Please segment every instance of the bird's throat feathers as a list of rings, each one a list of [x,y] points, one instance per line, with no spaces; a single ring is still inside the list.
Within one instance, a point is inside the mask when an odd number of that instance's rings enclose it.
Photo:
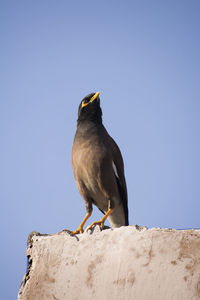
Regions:
[[[82,126],[84,126],[86,124],[94,124],[92,125],[102,124],[102,111],[100,107],[100,106],[93,109],[88,110],[86,109],[81,109],[81,110],[78,115],[77,126],[77,127]]]

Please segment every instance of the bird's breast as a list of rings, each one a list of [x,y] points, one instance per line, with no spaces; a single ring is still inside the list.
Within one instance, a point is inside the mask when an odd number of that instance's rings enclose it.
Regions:
[[[100,171],[101,161],[103,160],[104,156],[104,147],[100,146],[96,143],[88,141],[85,141],[81,143],[80,144],[80,140],[78,144],[75,140],[73,147],[72,154],[72,162],[74,175],[76,180],[78,181],[82,181],[87,189],[92,192],[97,192],[98,188],[98,179]]]

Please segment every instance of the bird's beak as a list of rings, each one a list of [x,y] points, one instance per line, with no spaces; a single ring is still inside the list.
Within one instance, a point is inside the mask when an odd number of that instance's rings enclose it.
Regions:
[[[96,92],[94,96],[93,94],[93,96],[90,100],[90,101],[86,103],[82,102],[82,107],[84,107],[88,105],[90,103],[91,103],[96,99],[97,99],[100,93],[101,92]]]
[[[100,93],[101,92],[96,92],[94,96],[91,98],[89,102],[91,103],[96,99],[97,99]]]

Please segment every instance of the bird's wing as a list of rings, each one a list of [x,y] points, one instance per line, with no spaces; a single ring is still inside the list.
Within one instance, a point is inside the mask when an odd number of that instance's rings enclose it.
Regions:
[[[124,210],[125,216],[125,221],[126,225],[129,225],[128,216],[128,200],[127,191],[126,182],[124,174],[124,165],[121,153],[119,148],[113,139],[109,135],[109,141],[113,159],[112,164],[116,179],[118,188],[121,198]]]

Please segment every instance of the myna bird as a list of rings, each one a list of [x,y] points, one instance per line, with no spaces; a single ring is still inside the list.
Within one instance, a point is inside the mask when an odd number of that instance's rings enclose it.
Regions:
[[[104,215],[100,221],[91,224],[88,229],[92,228],[94,225],[99,224],[103,228],[105,220],[108,219],[112,227],[126,226],[129,224],[128,217],[127,188],[124,173],[124,166],[122,156],[118,146],[108,133],[102,123],[102,111],[100,105],[99,92],[95,93],[91,93],[82,100],[79,106],[78,113],[77,127],[72,150],[72,165],[75,179],[78,189],[86,204],[86,216],[76,231],[71,234],[75,234],[82,233],[84,224],[91,215],[94,203]]]

